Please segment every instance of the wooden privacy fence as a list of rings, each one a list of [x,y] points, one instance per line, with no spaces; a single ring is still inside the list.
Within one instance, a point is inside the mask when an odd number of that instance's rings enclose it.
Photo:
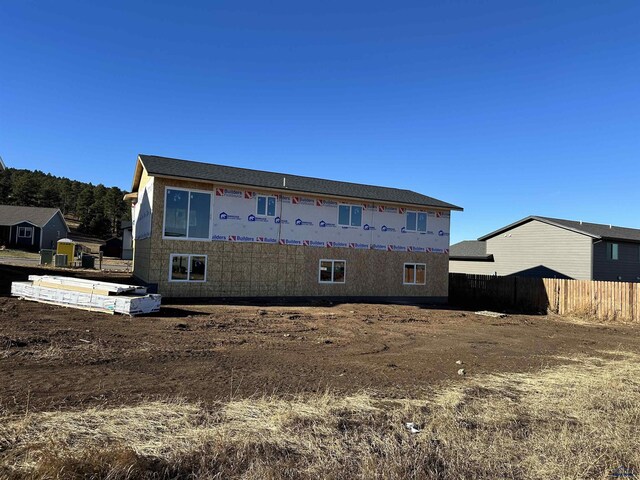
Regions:
[[[631,283],[579,280],[549,279],[522,277],[502,277],[486,275],[476,275],[451,273],[449,279],[449,298],[451,304],[484,308],[504,308],[530,312],[551,312],[563,315],[578,315],[594,317],[601,320],[640,321],[640,283]]]

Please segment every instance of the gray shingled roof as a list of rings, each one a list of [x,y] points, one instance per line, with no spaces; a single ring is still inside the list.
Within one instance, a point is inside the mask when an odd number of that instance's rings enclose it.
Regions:
[[[471,260],[491,260],[493,256],[486,253],[486,243],[483,241],[468,240],[470,241],[462,241],[450,246],[449,257],[452,260],[460,259]]]
[[[33,207],[5,205],[0,205],[0,225],[8,226],[27,221],[39,227],[43,227],[53,216],[59,210],[55,208]]]
[[[212,164],[140,154],[139,157],[149,175],[157,175],[210,181],[243,186],[249,186],[328,195],[404,204],[426,206],[454,210],[462,210],[462,208],[409,190],[381,187],[293,175]]]
[[[535,220],[566,229],[598,239],[618,240],[623,241],[640,242],[640,229],[636,229],[609,225],[584,222],[560,219],[538,216],[529,216],[514,223],[479,238],[478,240],[482,241],[500,234],[515,227],[530,221]]]

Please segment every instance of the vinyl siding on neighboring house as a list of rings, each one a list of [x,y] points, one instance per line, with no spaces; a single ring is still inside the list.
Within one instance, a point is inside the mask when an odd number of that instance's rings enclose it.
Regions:
[[[635,282],[640,281],[640,244],[634,243],[599,241],[594,244],[593,249],[593,280],[612,281]],[[608,258],[607,243],[618,243],[618,260],[611,260]]]
[[[58,240],[67,236],[67,228],[61,213],[57,212],[46,225],[42,228],[42,241],[40,245],[42,249],[55,249]]]
[[[486,240],[487,246],[487,254],[493,254],[496,262],[487,264],[493,266],[491,273],[495,272],[499,275],[512,275],[553,276],[555,271],[560,276],[564,276],[575,279],[592,279],[592,238],[588,236],[538,221],[533,220]],[[543,275],[538,275],[542,266],[547,267]],[[475,269],[474,262],[463,262]]]
[[[35,250],[39,249],[39,245],[41,232],[41,229],[29,222],[24,221],[16,224],[12,226],[11,235],[12,233],[11,244],[15,245],[19,247],[31,250]],[[29,229],[31,232],[31,237],[20,237],[19,232],[21,227],[25,229]]]
[[[449,269],[450,273],[462,273],[484,275],[493,275],[496,273],[495,266],[495,262],[491,261],[473,261],[449,260]]]

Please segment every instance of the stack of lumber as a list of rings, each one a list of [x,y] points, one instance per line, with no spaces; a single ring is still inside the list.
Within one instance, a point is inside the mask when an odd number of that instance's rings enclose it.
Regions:
[[[12,282],[11,294],[17,297],[38,302],[107,313],[119,313],[129,315],[146,314],[159,311],[161,302],[161,294],[147,294],[146,287],[105,282],[58,276],[50,276],[30,275],[27,282]]]

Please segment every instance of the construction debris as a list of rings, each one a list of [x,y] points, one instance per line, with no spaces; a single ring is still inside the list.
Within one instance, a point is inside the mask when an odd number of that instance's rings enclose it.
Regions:
[[[415,434],[420,433],[422,430],[416,423],[412,422],[406,422],[405,425],[406,428],[410,433]]]
[[[146,287],[88,280],[58,276],[45,276],[31,275],[28,282],[12,282],[11,295],[33,301],[93,311],[131,315],[146,314],[159,311],[161,302],[161,294],[147,294]]]
[[[489,311],[479,311],[474,314],[479,315],[486,316],[496,318],[502,318],[507,317],[507,314]]]

